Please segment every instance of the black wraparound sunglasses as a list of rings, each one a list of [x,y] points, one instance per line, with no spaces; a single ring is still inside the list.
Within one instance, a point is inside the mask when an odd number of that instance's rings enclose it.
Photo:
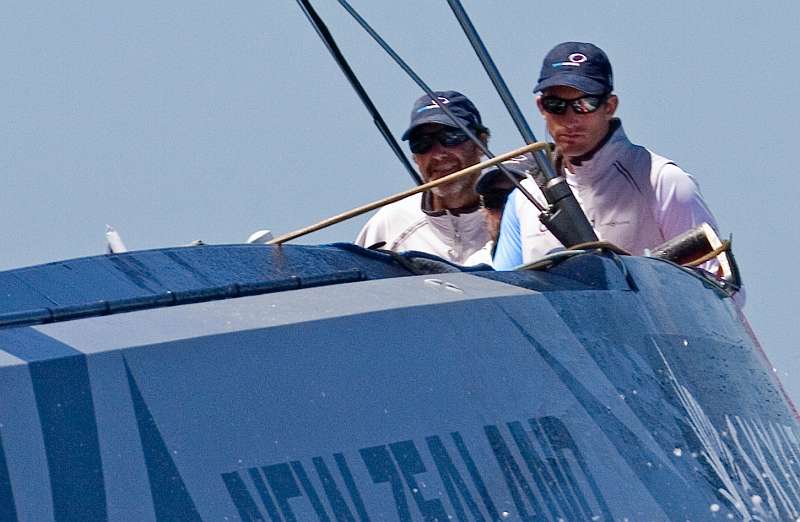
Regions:
[[[569,106],[577,114],[586,114],[594,112],[602,106],[608,98],[609,94],[603,94],[601,95],[586,95],[576,98],[570,99],[566,99],[551,95],[543,96],[541,99],[542,108],[547,112],[553,114],[560,115],[565,113]]]
[[[412,153],[417,154],[423,154],[430,151],[436,141],[444,147],[453,147],[461,144],[469,140],[469,136],[460,129],[449,129],[445,128],[433,133],[423,133],[413,134],[409,139],[409,146]]]

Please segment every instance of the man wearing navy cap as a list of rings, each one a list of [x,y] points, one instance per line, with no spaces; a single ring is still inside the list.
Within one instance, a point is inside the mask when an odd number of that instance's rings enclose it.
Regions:
[[[490,242],[485,245],[485,258],[481,261],[490,264],[499,234],[502,215],[508,197],[515,187],[514,183],[496,166],[481,173],[475,185],[475,190],[479,194],[481,205],[481,211],[483,212],[490,238]],[[529,176],[534,176],[538,174],[539,168],[531,154],[526,154],[501,162],[506,171],[514,176],[519,182]],[[477,260],[478,256],[473,257]]]
[[[641,255],[646,251],[705,221],[716,229],[716,221],[703,200],[696,181],[673,162],[629,141],[618,118],[614,117],[619,101],[614,93],[611,64],[603,51],[592,43],[566,42],[556,46],[545,57],[535,92],[539,93],[536,102],[556,146],[554,159],[557,172],[564,176],[600,239],[611,242],[635,255]],[[516,189],[508,198],[494,260],[495,269],[510,269],[541,257],[561,245],[539,221],[538,212]],[[527,179],[522,184],[543,202],[545,201],[535,184]]]
[[[474,188],[479,172],[473,176],[462,178],[381,208],[366,224],[359,233],[355,243],[367,247],[384,243],[383,248],[394,251],[416,250],[433,254],[458,264],[473,264],[469,257],[482,249],[490,238],[483,217],[479,209],[479,198]],[[424,182],[435,180],[480,162],[482,151],[429,96],[423,95],[415,103],[412,109],[409,127],[401,137],[407,141]],[[467,97],[457,91],[436,91],[437,99],[466,127],[486,144],[490,130],[483,125],[479,111]]]

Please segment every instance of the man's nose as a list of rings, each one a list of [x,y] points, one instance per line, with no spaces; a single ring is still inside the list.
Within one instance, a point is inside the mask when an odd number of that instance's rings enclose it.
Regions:
[[[562,121],[568,124],[574,124],[581,120],[580,119],[581,115],[577,113],[569,106],[562,116]]]
[[[563,127],[570,129],[572,129],[580,126],[582,122],[581,117],[582,115],[576,113],[570,108],[563,114],[559,115],[559,119],[558,123]]]

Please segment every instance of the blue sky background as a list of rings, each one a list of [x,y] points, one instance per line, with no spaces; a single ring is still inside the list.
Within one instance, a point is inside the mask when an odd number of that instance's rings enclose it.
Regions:
[[[293,0],[223,2],[170,0],[54,2],[5,0],[0,18],[0,170],[4,179],[0,199],[0,270],[104,252],[104,224],[115,225],[130,249],[182,245],[199,238],[211,244],[241,242],[255,229],[268,228],[280,234],[412,186],[409,178],[376,131],[369,117]],[[784,383],[797,402],[800,397],[800,368],[794,304],[800,289],[795,268],[800,252],[795,214],[798,202],[796,151],[800,116],[797,66],[799,2],[577,1],[561,4],[515,0],[463,0],[466,7],[538,137],[544,135],[531,92],[544,53],[563,40],[591,41],[606,49],[614,67],[621,116],[631,139],[671,158],[697,177],[725,235],[730,234],[748,287],[747,315]],[[435,89],[460,89],[476,102],[493,134],[491,147],[496,154],[523,144],[444,0],[351,0],[353,5]],[[421,93],[332,0],[318,0],[315,4],[396,135],[406,127],[411,102]],[[366,216],[299,240],[314,243],[352,240]]]

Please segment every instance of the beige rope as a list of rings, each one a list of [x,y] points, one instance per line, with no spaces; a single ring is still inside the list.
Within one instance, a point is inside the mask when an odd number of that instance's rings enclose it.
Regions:
[[[326,219],[317,223],[272,239],[266,244],[280,244],[338,223],[347,219],[354,217],[413,195],[434,188],[438,186],[472,174],[483,169],[520,155],[542,149],[548,146],[546,142],[535,142],[471,166],[436,180],[418,186],[408,190],[353,209]]]
[[[730,250],[730,240],[722,240],[721,245],[712,251],[699,258],[689,262],[683,264],[683,266],[695,267],[700,265],[710,260],[715,258],[722,253],[726,251]]]

